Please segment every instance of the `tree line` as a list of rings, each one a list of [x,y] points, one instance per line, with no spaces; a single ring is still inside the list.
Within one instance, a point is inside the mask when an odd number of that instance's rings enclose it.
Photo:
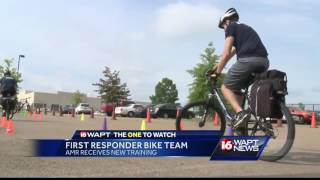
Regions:
[[[189,93],[188,100],[191,101],[204,100],[209,93],[209,89],[208,85],[205,80],[205,73],[216,64],[218,63],[219,56],[215,54],[215,48],[213,47],[213,43],[209,43],[208,46],[200,56],[200,62],[196,66],[189,70],[186,71],[192,76],[193,80],[189,85]],[[103,72],[103,78],[99,78],[99,82],[91,84],[97,87],[96,91],[101,96],[99,96],[103,101],[108,102],[118,103],[122,101],[130,100],[130,91],[128,88],[126,83],[121,83],[121,80],[119,76],[120,71],[111,71],[110,67],[105,67],[105,70]],[[175,83],[168,77],[161,78],[163,79],[156,84],[154,94],[149,97],[153,105],[154,104],[159,104],[166,103],[175,104],[179,100],[178,95],[178,91]],[[222,86],[221,85],[223,80],[224,74],[218,81],[218,85]]]
[[[217,54],[212,42],[211,41],[208,45],[200,55],[199,62],[193,67],[186,71],[192,76],[193,80],[189,85],[189,93],[188,98],[189,102],[192,102],[201,100],[206,99],[209,92],[209,87],[205,79],[205,73],[211,68],[218,63],[219,57]],[[103,76],[98,82],[91,84],[97,87],[96,91],[101,99],[105,102],[118,103],[122,101],[126,101],[130,100],[130,91],[126,83],[121,83],[120,75],[120,71],[112,71],[109,67],[105,67],[105,70],[102,72]],[[154,94],[149,97],[153,105],[154,104],[159,104],[166,103],[175,104],[179,100],[178,95],[178,91],[175,83],[168,77],[161,78],[163,79],[156,84]],[[3,62],[0,66],[0,78],[2,78],[6,71],[10,71],[13,78],[15,78],[18,83],[18,90],[20,89],[19,84],[23,81],[21,73],[17,71],[17,69],[13,67],[14,62],[14,58],[9,59],[4,59]],[[78,104],[82,102],[85,96],[85,95],[78,90],[73,93],[72,100],[72,104]],[[217,85],[221,86],[225,75],[223,73],[218,80]],[[298,106],[302,109],[305,108],[304,104],[300,102]]]
[[[199,62],[192,68],[186,71],[192,76],[193,80],[189,85],[189,94],[188,98],[189,102],[192,102],[200,100],[206,99],[209,92],[209,87],[205,79],[205,73],[211,68],[218,63],[219,57],[217,54],[212,42],[211,41],[208,45],[200,55]],[[102,72],[103,76],[97,83],[93,83],[92,85],[97,87],[96,91],[101,99],[106,102],[117,103],[130,100],[130,91],[126,83],[122,83],[119,74],[121,73],[118,71],[112,71],[109,67],[105,67],[105,70]],[[155,87],[155,93],[149,97],[153,105],[154,104],[159,104],[166,103],[175,104],[179,100],[178,95],[178,91],[176,85],[172,80],[165,76]],[[6,71],[10,71],[13,78],[15,78],[18,83],[18,90],[20,89],[19,84],[23,81],[21,73],[17,71],[17,69],[13,67],[14,62],[14,58],[9,59],[4,59],[2,64],[0,66],[0,78],[2,78]],[[85,95],[78,90],[73,93],[72,100],[72,104],[78,104],[82,102],[85,96]],[[217,85],[221,86],[225,75],[223,73],[218,80]],[[305,108],[304,104],[300,102],[298,106],[302,109]]]
[[[189,89],[190,93],[188,97],[189,101],[192,101],[204,99],[207,94],[208,94],[209,90],[205,82],[204,77],[205,72],[212,67],[217,63],[219,57],[215,54],[215,50],[212,45],[210,42],[208,46],[200,56],[200,62],[196,66],[191,69],[186,71],[193,77],[193,82],[189,84],[190,88]],[[130,91],[126,83],[122,83],[120,77],[120,71],[112,71],[109,67],[105,67],[104,71],[102,72],[103,76],[98,82],[91,84],[97,87],[96,91],[101,99],[105,102],[118,103],[122,101],[126,101],[130,100]],[[168,77],[164,77],[155,87],[155,93],[149,97],[153,105],[154,104],[168,103],[173,104],[179,100],[178,95],[178,91],[175,83]],[[0,77],[3,77],[6,71],[10,71],[12,75],[18,82],[18,87],[22,80],[22,75],[13,66],[14,59],[4,59],[4,65],[0,65]],[[78,90],[73,93],[72,100],[72,104],[77,104],[83,101],[85,95]]]

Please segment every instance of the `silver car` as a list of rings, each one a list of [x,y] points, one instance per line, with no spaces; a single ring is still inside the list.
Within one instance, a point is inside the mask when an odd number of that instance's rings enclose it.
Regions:
[[[82,113],[86,114],[90,114],[92,110],[89,104],[87,103],[79,103],[77,107],[75,109],[76,114],[80,114]]]

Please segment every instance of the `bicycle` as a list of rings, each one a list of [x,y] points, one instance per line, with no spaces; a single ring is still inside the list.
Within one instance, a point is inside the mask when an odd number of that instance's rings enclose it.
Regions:
[[[18,100],[16,96],[10,96],[8,97],[2,97],[0,98],[1,104],[3,110],[7,120],[8,120],[12,119],[17,112],[21,111],[23,107],[27,104],[28,104],[27,99],[29,99],[30,98],[26,98],[25,102],[18,102]]]
[[[245,109],[247,104],[247,109],[251,114],[250,120],[246,121],[242,127],[234,130],[238,136],[269,136],[271,137],[268,144],[265,148],[262,155],[260,157],[261,160],[268,161],[276,161],[284,157],[290,150],[294,142],[295,134],[295,123],[288,108],[285,105],[285,100],[284,96],[280,96],[277,101],[280,105],[281,110],[283,114],[283,119],[277,119],[277,122],[281,121],[285,122],[280,130],[274,123],[274,119],[257,117],[250,108],[249,101],[249,87],[244,90],[243,95],[242,108]],[[189,103],[182,108],[176,119],[176,130],[180,130],[188,128],[195,130],[195,128],[199,128],[202,130],[218,130],[225,133],[226,129],[226,125],[232,126],[233,118],[233,114],[228,109],[224,102],[223,97],[218,90],[216,83],[217,79],[213,78],[206,72],[206,78],[210,91],[208,98],[205,100]],[[216,112],[220,119],[219,124],[215,121],[213,126],[211,123],[207,122],[210,118],[214,119]],[[192,119],[188,118],[184,118],[184,114],[191,112],[196,116]],[[254,80],[254,74],[250,79]]]

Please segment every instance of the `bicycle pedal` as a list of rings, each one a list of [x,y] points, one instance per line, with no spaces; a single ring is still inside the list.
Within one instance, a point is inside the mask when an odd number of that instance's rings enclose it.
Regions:
[[[199,127],[202,127],[206,124],[204,122],[199,122]]]

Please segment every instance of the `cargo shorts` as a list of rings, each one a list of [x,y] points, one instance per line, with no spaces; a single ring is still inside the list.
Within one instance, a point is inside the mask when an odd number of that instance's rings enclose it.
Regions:
[[[241,90],[246,88],[249,87],[250,83],[252,83],[253,75],[254,74],[262,73],[263,72],[269,69],[269,62],[268,58],[264,57],[247,57],[245,58],[239,58],[236,63],[232,65],[232,66],[227,73],[224,79],[224,80],[223,84],[234,92],[237,93],[241,92]]]

